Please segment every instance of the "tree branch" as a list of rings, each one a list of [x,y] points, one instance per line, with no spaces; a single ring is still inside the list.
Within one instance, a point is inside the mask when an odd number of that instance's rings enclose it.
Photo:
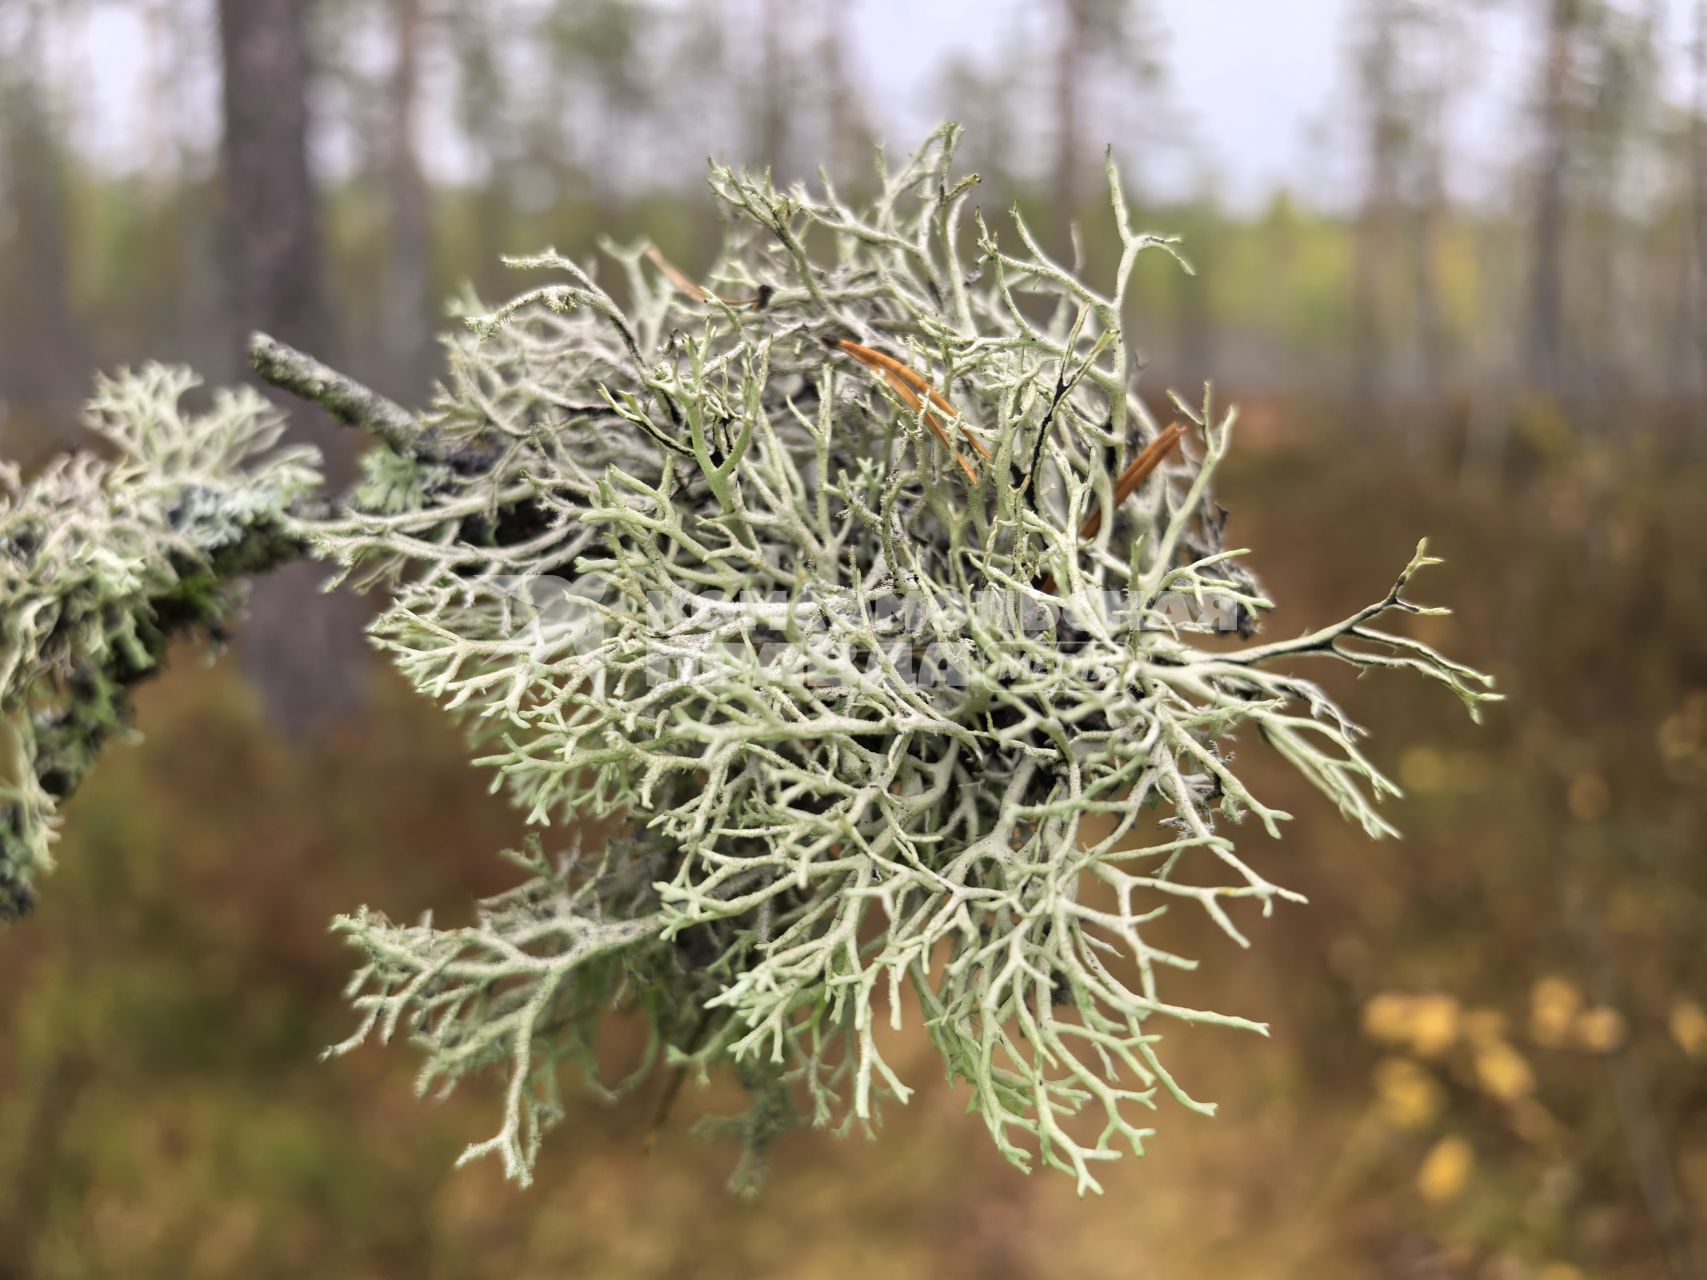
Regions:
[[[370,432],[398,452],[414,455],[429,452],[429,436],[420,430],[414,415],[390,399],[320,361],[262,332],[253,333],[248,346],[252,368],[263,381],[319,405],[340,422]]]

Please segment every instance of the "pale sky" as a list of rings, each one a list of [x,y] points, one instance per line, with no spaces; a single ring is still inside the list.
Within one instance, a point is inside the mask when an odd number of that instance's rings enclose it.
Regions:
[[[1344,205],[1358,185],[1347,57],[1353,0],[1148,0],[1161,37],[1160,59],[1167,68],[1166,102],[1191,143],[1142,157],[1146,187],[1156,194],[1179,194],[1201,184],[1208,170],[1224,199],[1248,209],[1283,185],[1324,205]],[[944,106],[929,72],[953,52],[986,61],[1016,30],[1045,41],[1055,0],[848,0],[848,24],[857,46],[850,59],[854,73],[873,90],[879,128],[897,147],[907,145],[935,123]],[[1533,81],[1533,46],[1543,0],[1485,0],[1448,128],[1454,185],[1466,198],[1507,199],[1528,137],[1523,109]],[[162,91],[149,57],[147,32],[128,6],[96,2],[79,30],[67,33],[50,53],[66,83],[91,87],[78,97],[82,145],[114,169],[144,168],[158,152],[160,141],[143,136],[141,103]],[[1651,0],[1665,15],[1669,78],[1682,96],[1691,0]],[[209,75],[206,83],[175,87],[181,123],[196,131],[217,129],[217,84]],[[456,169],[454,147],[432,148],[429,128],[429,162],[442,173]],[[193,30],[213,60],[212,0],[206,0],[205,28]],[[185,0],[183,13],[193,16],[202,5]]]
[[[1194,133],[1227,200],[1246,209],[1284,185],[1328,204],[1345,203],[1357,189],[1348,57],[1357,0],[1144,0],[1163,36],[1168,99]],[[1465,52],[1460,95],[1447,126],[1456,187],[1470,198],[1504,198],[1527,137],[1526,105],[1533,91],[1535,49],[1547,0],[1481,0],[1473,46]],[[1027,15],[1056,6],[1027,0],[854,0],[864,38],[862,69],[892,86],[896,98],[926,107],[909,115],[916,129],[932,122],[926,69],[951,42],[992,49],[996,41],[990,12]],[[1668,84],[1681,100],[1686,93],[1692,0],[1643,0],[1662,13]],[[899,44],[887,36],[899,23],[918,37]],[[1163,185],[1190,186],[1194,176],[1174,172]]]

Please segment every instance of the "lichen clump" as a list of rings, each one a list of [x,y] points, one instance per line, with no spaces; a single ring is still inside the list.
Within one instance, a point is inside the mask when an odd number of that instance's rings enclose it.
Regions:
[[[0,919],[15,919],[33,905],[35,880],[50,868],[61,803],[80,783],[109,739],[129,725],[131,688],[156,670],[173,638],[196,633],[217,640],[241,603],[245,577],[302,555],[305,546],[290,533],[292,507],[311,496],[321,482],[314,450],[297,447],[269,453],[284,431],[284,419],[251,389],[218,393],[205,413],[186,412],[182,401],[199,383],[188,371],[155,367],[100,381],[85,420],[109,448],[109,456],[79,455],[59,459],[26,484],[15,469],[0,465],[0,743],[9,739],[10,758],[0,776]]]
[[[1048,257],[1016,214],[1005,238],[967,211],[977,179],[954,176],[952,126],[883,179],[866,206],[717,166],[710,185],[731,217],[725,251],[699,282],[644,245],[606,245],[624,301],[555,253],[516,262],[549,278],[449,342],[449,375],[436,404],[406,431],[388,419],[361,486],[329,514],[298,509],[290,528],[352,583],[388,593],[372,636],[416,687],[462,717],[499,786],[543,828],[541,842],[516,857],[527,878],[464,927],[395,924],[366,909],[337,923],[366,956],[350,990],[364,1021],[345,1046],[404,1033],[424,1051],[423,1090],[499,1063],[509,1079],[502,1130],[465,1154],[497,1153],[525,1181],[572,1061],[596,1078],[595,1029],[606,1010],[638,1013],[653,1032],[638,1082],[660,1063],[695,1074],[731,1063],[754,1100],[737,1127],[752,1158],[803,1107],[814,1124],[864,1125],[910,1092],[879,1046],[878,1026],[918,1019],[1008,1160],[1060,1167],[1093,1190],[1095,1164],[1141,1147],[1161,1093],[1203,1111],[1165,1068],[1158,1046],[1170,1019],[1263,1030],[1245,1018],[1170,1003],[1163,972],[1193,963],[1153,942],[1154,920],[1173,906],[1198,908],[1241,945],[1240,913],[1295,897],[1237,854],[1227,827],[1247,815],[1273,835],[1280,820],[1231,770],[1225,743],[1238,730],[1277,749],[1373,836],[1389,831],[1373,805],[1394,787],[1356,747],[1359,731],[1313,683],[1275,665],[1311,655],[1415,671],[1448,685],[1475,713],[1488,680],[1376,622],[1386,613],[1425,612],[1403,595],[1422,549],[1383,598],[1346,621],[1286,643],[1201,645],[1206,633],[1251,634],[1269,602],[1229,548],[1208,486],[1234,425],[1206,393],[1164,428],[1141,402],[1122,313],[1134,260],[1171,242],[1135,231],[1112,164],[1108,192],[1122,255],[1100,290]]]

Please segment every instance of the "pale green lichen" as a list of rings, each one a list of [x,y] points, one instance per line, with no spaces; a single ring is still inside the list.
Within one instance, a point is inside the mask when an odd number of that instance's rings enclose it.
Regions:
[[[243,576],[302,555],[304,543],[292,530],[291,508],[319,486],[314,452],[289,448],[264,457],[283,432],[283,419],[253,391],[218,392],[205,413],[186,413],[181,401],[199,382],[189,371],[158,366],[100,381],[86,421],[106,442],[112,456],[78,455],[58,460],[25,485],[14,471],[0,472],[0,719],[12,746],[7,776],[0,777],[0,918],[28,910],[36,878],[50,867],[59,803],[74,790],[107,740],[129,722],[131,686],[154,670],[174,635],[215,632],[234,612]]]
[[[520,855],[527,879],[462,927],[396,924],[366,909],[336,923],[367,958],[349,992],[364,1021],[345,1046],[404,1034],[424,1051],[423,1091],[498,1065],[508,1074],[503,1127],[466,1154],[496,1153],[526,1181],[570,1063],[596,1078],[595,1029],[612,1008],[644,1018],[651,1044],[633,1085],[662,1062],[701,1075],[730,1063],[755,1100],[737,1128],[754,1157],[802,1104],[816,1125],[863,1126],[911,1090],[883,1054],[879,1024],[918,1019],[1008,1160],[1057,1166],[1094,1190],[1096,1164],[1141,1147],[1161,1093],[1204,1111],[1169,1074],[1158,1049],[1170,1020],[1264,1030],[1257,1021],[1170,1002],[1162,975],[1194,963],[1161,947],[1152,925],[1172,905],[1195,905],[1241,946],[1240,912],[1295,898],[1237,852],[1223,825],[1251,813],[1271,836],[1282,819],[1231,770],[1225,744],[1240,728],[1272,745],[1372,836],[1390,831],[1374,804],[1394,787],[1355,745],[1360,732],[1313,683],[1275,667],[1306,656],[1410,669],[1448,685],[1474,711],[1492,695],[1485,677],[1375,623],[1386,614],[1425,612],[1405,595],[1423,548],[1383,599],[1337,626],[1275,645],[1201,646],[1204,632],[1250,632],[1269,603],[1229,549],[1208,486],[1231,437],[1233,414],[1175,401],[1194,442],[1116,509],[1113,478],[1159,430],[1136,391],[1137,362],[1122,325],[1134,260],[1170,242],[1135,231],[1111,165],[1109,201],[1122,252],[1111,284],[1099,291],[1045,254],[1016,215],[1010,244],[965,211],[976,181],[951,173],[955,129],[945,127],[862,207],[717,166],[711,188],[733,215],[727,247],[700,289],[640,246],[608,246],[626,301],[554,253],[517,263],[556,276],[453,338],[446,387],[414,429],[388,404],[364,483],[337,511],[293,523],[354,583],[390,593],[371,634],[416,687],[464,718],[498,785],[568,853]],[[359,418],[367,401],[345,384],[337,396]],[[591,823],[606,833],[584,854],[577,833]]]
[[[1393,787],[1353,745],[1357,731],[1310,682],[1266,668],[1291,655],[1331,654],[1358,665],[1406,665],[1448,683],[1475,709],[1487,682],[1416,642],[1371,628],[1382,613],[1421,611],[1402,596],[1421,551],[1387,598],[1344,624],[1295,642],[1234,651],[1193,649],[1188,638],[1267,607],[1221,539],[1207,487],[1233,416],[1179,406],[1201,435],[1203,458],[1170,466],[1082,547],[1079,525],[1110,504],[1112,475],[1157,429],[1138,397],[1120,317],[1135,256],[1166,242],[1133,231],[1112,167],[1110,196],[1123,253],[1111,290],[1100,294],[1046,256],[1016,217],[1016,251],[962,215],[973,184],[950,173],[954,131],[941,132],[862,210],[718,167],[711,185],[739,218],[703,292],[649,271],[645,247],[610,248],[632,301],[623,308],[575,265],[549,254],[517,264],[563,275],[477,322],[452,352],[452,383],[429,428],[495,458],[412,512],[352,516],[321,531],[327,553],[396,594],[372,633],[417,687],[467,716],[504,788],[538,823],[617,822],[598,865],[569,864],[460,930],[391,925],[360,914],[339,923],[370,955],[353,993],[382,1035],[407,1026],[428,1054],[424,1086],[500,1058],[511,1070],[504,1130],[485,1144],[525,1179],[540,1128],[555,1118],[559,1059],[587,1059],[587,1011],[601,1005],[641,1007],[670,1059],[699,1071],[733,1059],[751,1082],[800,1090],[818,1124],[870,1122],[882,1097],[910,1093],[879,1048],[877,1024],[914,1009],[1006,1157],[1023,1167],[1037,1155],[1094,1188],[1093,1164],[1141,1144],[1158,1087],[1197,1108],[1158,1057],[1167,1018],[1262,1029],[1245,1018],[1169,1004],[1160,971],[1191,963],[1150,943],[1145,927],[1171,904],[1196,904],[1241,944],[1234,905],[1291,896],[1238,856],[1217,822],[1253,812],[1272,835],[1283,816],[1248,793],[1219,746],[1243,724],[1270,742],[1373,835],[1389,831],[1372,802]],[[970,485],[917,406],[824,339],[850,339],[924,373],[991,457]]]

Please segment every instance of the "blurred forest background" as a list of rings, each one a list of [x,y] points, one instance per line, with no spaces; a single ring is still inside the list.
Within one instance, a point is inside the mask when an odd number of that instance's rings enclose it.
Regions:
[[[821,1276],[1676,1277],[1707,1275],[1707,253],[1707,5],[1697,0],[1351,0],[1301,5],[1207,4],[1251,41],[1332,50],[1297,180],[1256,189],[1198,133],[1198,113],[1232,89],[1170,63],[1177,0],[912,5],[864,0],[7,0],[0,4],[0,454],[30,462],[81,442],[77,411],[94,369],[161,357],[235,380],[247,328],[264,326],[410,403],[429,395],[446,299],[513,291],[498,255],[550,246],[591,259],[599,236],[649,235],[690,272],[708,262],[720,230],[699,176],[707,153],[806,178],[819,161],[856,192],[877,138],[902,151],[936,118],[961,119],[991,224],[1014,202],[1094,271],[1112,264],[1099,161],[1112,141],[1145,225],[1182,235],[1198,276],[1146,262],[1131,323],[1154,396],[1210,378],[1245,407],[1223,499],[1292,632],[1378,596],[1424,531],[1450,562],[1423,589],[1460,612],[1418,630],[1497,675],[1511,700],[1475,731],[1447,701],[1400,681],[1342,692],[1409,793],[1393,810],[1406,841],[1373,847],[1248,743],[1253,780],[1300,819],[1263,869],[1312,900],[1261,927],[1249,957],[1217,948],[1184,995],[1271,1020],[1271,1042],[1182,1032],[1196,1093],[1222,1102],[1216,1121],[1167,1110],[1149,1156],[1112,1171],[1105,1199],[1078,1202],[1068,1180],[1007,1170],[914,1036],[915,1101],[872,1142],[805,1132],[784,1141],[757,1203],[725,1196],[732,1150],[689,1129],[733,1098],[691,1088],[649,1157],[643,1148],[656,1090],[608,1106],[586,1095],[547,1145],[539,1185],[519,1193],[490,1164],[453,1173],[455,1152],[496,1124],[496,1083],[440,1104],[413,1099],[407,1050],[315,1064],[350,1025],[336,993],[351,961],[324,925],[355,904],[452,917],[508,880],[496,852],[520,835],[439,714],[356,661],[361,610],[306,600],[312,581],[267,586],[238,667],[183,654],[143,698],[144,746],[116,752],[76,801],[41,912],[0,936],[0,1276]],[[348,465],[352,443],[300,412],[293,428]]]

